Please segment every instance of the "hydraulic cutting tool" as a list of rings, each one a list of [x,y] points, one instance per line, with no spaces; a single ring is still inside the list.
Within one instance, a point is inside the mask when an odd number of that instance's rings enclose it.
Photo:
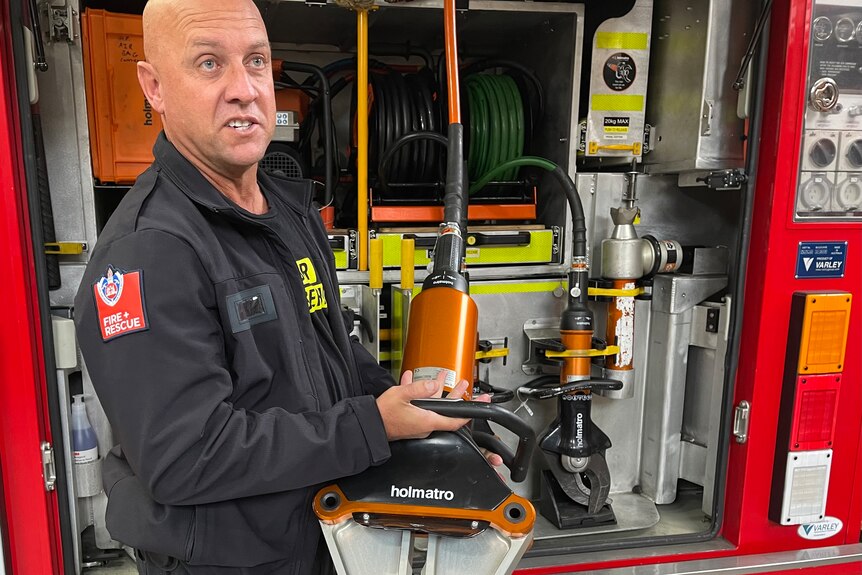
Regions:
[[[414,401],[417,406],[447,416],[495,422],[520,437],[515,454],[491,434],[465,428],[455,432],[435,432],[425,439],[392,442],[390,458],[385,464],[321,489],[312,502],[339,575],[408,575],[420,568],[425,575],[485,574],[500,575],[510,574],[531,543],[535,512],[530,502],[514,493],[486,460],[482,447],[501,455],[513,481],[524,481],[535,444],[534,431],[516,415],[497,405],[452,399]],[[452,390],[462,379],[472,383],[462,400],[471,400],[477,340],[477,306],[469,295],[469,283],[464,270],[464,234],[466,230],[466,183],[458,79],[454,0],[444,1],[449,112],[447,176],[444,215],[436,245],[433,268],[411,308],[402,371],[411,370],[414,381],[436,378],[443,371],[446,389]]]

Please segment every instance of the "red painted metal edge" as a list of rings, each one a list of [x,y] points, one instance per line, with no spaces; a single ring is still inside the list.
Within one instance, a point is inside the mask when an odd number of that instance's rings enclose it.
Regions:
[[[23,157],[13,68],[11,22],[8,0],[0,0],[0,247],[0,300],[3,304],[3,320],[0,324],[0,457],[3,461],[2,473],[10,555],[6,560],[11,573],[31,575],[48,575],[60,573],[62,553],[56,493],[46,493],[43,479],[40,449],[42,441],[50,441],[50,430],[44,425],[46,413],[44,365],[39,329],[38,308],[29,219],[23,176]]]

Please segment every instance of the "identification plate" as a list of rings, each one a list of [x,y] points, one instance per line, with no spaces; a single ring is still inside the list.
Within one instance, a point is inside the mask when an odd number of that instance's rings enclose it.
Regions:
[[[843,278],[845,273],[847,242],[799,242],[795,278],[802,279]]]

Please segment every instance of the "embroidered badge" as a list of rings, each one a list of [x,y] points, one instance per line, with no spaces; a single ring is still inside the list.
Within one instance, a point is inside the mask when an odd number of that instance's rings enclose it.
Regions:
[[[120,336],[149,329],[144,304],[141,270],[124,272],[109,265],[104,276],[94,283],[93,288],[100,328],[103,341],[108,341]]]

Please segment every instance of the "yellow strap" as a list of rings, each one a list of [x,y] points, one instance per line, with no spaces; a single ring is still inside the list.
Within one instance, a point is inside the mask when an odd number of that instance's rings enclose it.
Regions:
[[[500,357],[507,357],[509,353],[508,348],[495,348],[488,351],[476,351],[476,360],[486,359]]]
[[[602,350],[595,349],[583,350],[548,351],[544,354],[547,358],[578,358],[593,357],[617,355],[620,350],[619,346],[609,346]]]
[[[588,295],[591,296],[618,297],[634,297],[645,293],[645,289],[642,287],[631,289],[622,289],[598,288],[590,287],[588,290]]]

